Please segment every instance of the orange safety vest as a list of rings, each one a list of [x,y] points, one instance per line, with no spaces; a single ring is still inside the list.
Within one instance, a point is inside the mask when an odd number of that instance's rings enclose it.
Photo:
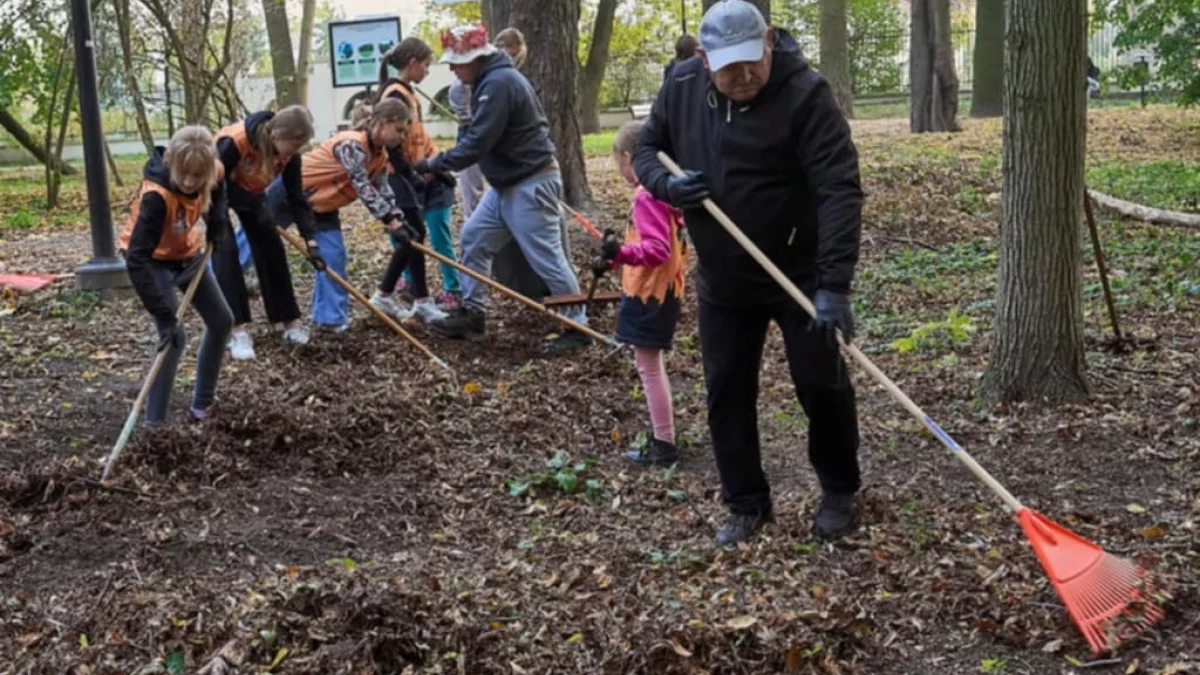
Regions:
[[[189,260],[200,252],[202,244],[200,230],[196,225],[203,214],[200,208],[201,199],[199,194],[193,197],[188,197],[173,191],[153,181],[144,180],[134,201],[119,239],[121,250],[128,250],[133,230],[139,218],[142,199],[147,191],[159,193],[166,205],[166,220],[159,243],[151,257],[156,260],[172,261]],[[224,179],[223,167],[218,160],[216,164],[218,182]]]
[[[391,170],[386,149],[382,147],[373,147],[365,131],[345,131],[331,137],[305,155],[302,161],[302,187],[315,213],[332,213],[353,202],[358,196],[347,171],[334,154],[334,147],[344,141],[353,140],[362,145],[368,152],[366,170],[373,181],[381,174]]]
[[[437,154],[437,150],[429,133],[423,124],[421,108],[413,91],[400,82],[394,82],[382,91],[380,100],[391,97],[392,93],[399,92],[403,98],[412,115],[409,125],[409,131],[402,144],[403,155],[407,163],[411,166],[421,159],[431,157]]]
[[[670,294],[680,301],[683,297],[688,255],[686,242],[681,232],[681,221],[673,210],[670,219],[670,235],[671,248],[669,257],[663,264],[653,267],[623,266],[621,285],[623,293],[628,296],[637,297],[645,304],[652,298],[662,304]],[[642,239],[632,221],[626,231],[624,244],[638,244]],[[639,187],[639,192],[645,188]]]
[[[230,180],[252,196],[258,196],[264,193],[270,182],[282,172],[290,160],[291,156],[277,156],[272,167],[264,166],[264,158],[248,136],[244,121],[222,128],[216,135],[217,140],[228,137],[235,143],[241,157],[240,161],[231,174]]]

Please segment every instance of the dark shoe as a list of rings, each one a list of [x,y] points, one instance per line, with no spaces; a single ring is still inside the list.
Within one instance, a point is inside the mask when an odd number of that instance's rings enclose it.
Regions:
[[[774,522],[773,513],[771,509],[750,514],[731,513],[728,521],[718,532],[716,536],[716,543],[720,546],[728,546],[747,541],[755,537],[765,524]]]
[[[820,539],[837,539],[849,534],[855,528],[854,501],[854,493],[824,493],[815,519],[814,532]]]
[[[486,336],[486,324],[485,315],[481,310],[463,309],[454,312],[442,319],[434,321],[430,324],[436,331],[445,336],[457,339],[480,340]]]
[[[677,463],[680,458],[680,451],[675,445],[655,438],[650,438],[644,447],[633,447],[623,455],[630,462],[643,466],[657,466],[668,467]]]
[[[590,337],[574,329],[569,329],[560,334],[558,337],[542,345],[541,352],[547,355],[556,355],[563,354],[583,349],[592,345],[594,341]]]

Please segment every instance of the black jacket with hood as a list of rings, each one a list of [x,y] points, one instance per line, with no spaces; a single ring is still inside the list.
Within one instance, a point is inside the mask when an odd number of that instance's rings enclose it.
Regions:
[[[477,82],[473,85],[471,103],[472,119],[464,137],[455,147],[435,157],[430,163],[435,170],[460,171],[478,163],[487,182],[498,189],[515,185],[544,169],[555,159],[555,147],[550,137],[548,121],[538,97],[531,84],[515,67],[511,58],[503,50],[486,57]]]
[[[791,35],[777,27],[768,84],[750,103],[737,103],[718,93],[700,56],[676,64],[658,96],[635,150],[635,170],[642,185],[664,202],[669,173],[656,157],[663,150],[683,168],[704,173],[712,198],[788,277],[809,294],[820,288],[849,294],[859,251],[863,195],[856,152],[847,123],[823,77],[810,68]],[[685,221],[699,258],[699,295],[703,301],[721,305],[755,305],[784,300],[784,291],[703,208],[685,211]]]
[[[298,152],[288,162],[280,176],[287,195],[289,206],[297,224],[297,229],[305,240],[312,240],[315,227],[311,207],[304,193],[302,185],[302,153]],[[218,154],[225,170],[229,207],[240,213],[238,218],[246,218],[245,213],[254,210],[261,210],[265,202],[263,197],[255,197],[248,194],[229,178],[241,160],[241,155],[235,142],[231,138],[223,137],[217,140]],[[258,126],[274,118],[274,111],[261,111],[249,114],[244,121],[247,136],[251,139],[257,138]],[[263,226],[274,227],[268,215],[267,221],[259,224]]]

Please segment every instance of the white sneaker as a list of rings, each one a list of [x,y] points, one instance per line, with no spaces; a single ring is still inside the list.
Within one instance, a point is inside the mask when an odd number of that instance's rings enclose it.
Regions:
[[[378,289],[369,300],[372,305],[386,314],[401,320],[410,318],[413,314],[413,310],[406,307],[392,295],[383,295]]]
[[[234,333],[229,340],[229,347],[233,360],[252,360],[256,358],[252,339],[248,332],[242,332]]]
[[[443,310],[439,308],[433,298],[427,297],[415,301],[413,305],[413,313],[424,323],[429,324],[447,318],[449,315]]]
[[[310,334],[306,327],[300,326],[284,329],[282,336],[285,343],[293,345],[307,345],[310,340]]]

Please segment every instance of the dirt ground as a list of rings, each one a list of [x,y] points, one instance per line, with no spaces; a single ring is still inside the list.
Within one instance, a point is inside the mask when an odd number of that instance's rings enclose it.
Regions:
[[[913,138],[899,129],[859,130],[868,200],[857,300],[862,349],[1025,503],[1111,551],[1152,567],[1172,596],[1164,622],[1112,654],[1094,661],[1016,524],[1002,506],[875,384],[857,373],[865,479],[858,532],[836,545],[815,542],[808,533],[818,491],[804,450],[806,420],[795,399],[777,333],[771,335],[761,374],[760,426],[779,521],[752,545],[719,551],[712,538],[724,515],[708,435],[693,301],[688,303],[669,365],[684,461],[673,470],[631,468],[618,455],[649,426],[631,357],[599,345],[574,358],[544,359],[536,351],[554,324],[503,299],[494,302],[487,343],[442,341],[418,323],[408,327],[456,370],[443,375],[360,309],[351,332],[286,348],[262,321],[255,326],[257,361],[224,365],[215,416],[201,425],[184,424],[195,350],[184,361],[172,404],[175,426],[135,434],[110,489],[97,484],[98,462],[113,444],[150,361],[155,336],[138,302],[130,297],[109,300],[59,287],[0,305],[0,430],[0,673],[195,673],[222,650],[247,673],[565,673],[746,674],[1199,673],[1200,382],[1200,234],[1101,219],[1124,325],[1135,341],[1114,349],[1089,250],[1084,281],[1091,400],[1083,405],[983,407],[976,394],[989,349],[999,201],[999,124],[970,122],[963,134]],[[1200,112],[1154,108],[1094,112],[1089,132],[1091,158],[1200,160]],[[0,231],[0,258],[10,271],[68,271],[88,257],[86,225]],[[361,211],[348,227],[354,284],[368,290],[382,272],[388,245]],[[624,227],[629,193],[615,173],[592,168],[598,226]],[[293,267],[302,305],[310,298],[311,274],[297,258]],[[590,247],[579,230],[573,254],[581,270]],[[600,331],[614,330],[610,306],[592,317]]]

